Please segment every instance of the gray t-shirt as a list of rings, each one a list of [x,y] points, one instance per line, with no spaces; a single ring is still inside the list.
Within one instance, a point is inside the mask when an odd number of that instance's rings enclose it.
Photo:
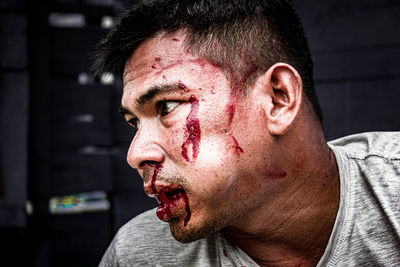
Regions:
[[[329,145],[334,152],[339,167],[340,179],[340,205],[332,234],[324,254],[317,266],[400,266],[400,132],[392,133],[367,133],[349,136],[330,142]],[[232,245],[218,232],[206,238],[187,244],[180,243],[174,239],[170,233],[168,224],[160,221],[155,214],[155,210],[151,210],[134,218],[120,229],[104,255],[99,266],[250,266],[258,266],[251,258],[238,248]]]

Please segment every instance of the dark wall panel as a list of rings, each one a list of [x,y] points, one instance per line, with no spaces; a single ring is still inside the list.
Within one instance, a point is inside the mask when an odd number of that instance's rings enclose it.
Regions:
[[[4,9],[13,8],[26,8],[28,0],[4,0],[0,1],[0,8],[4,10]]]
[[[329,84],[325,85],[321,85],[317,87],[317,94],[319,99],[323,114],[324,118],[324,129],[326,137],[329,140],[344,136],[350,132],[349,109],[349,90],[348,88],[349,84]]]
[[[362,1],[327,1],[319,2],[316,6],[315,1],[307,0],[305,1],[295,1],[298,7],[299,13],[302,18],[312,48],[314,52],[340,50],[348,48],[376,47],[382,45],[390,45],[399,44],[400,40],[400,36],[395,33],[400,21],[399,15],[400,9],[399,1],[384,1],[372,0]]]
[[[366,49],[355,49],[351,51],[334,52],[326,53],[316,53],[314,57],[315,65],[315,78],[317,83],[323,83],[326,81],[338,80],[338,82],[345,80],[354,80],[367,79],[371,80],[375,79],[388,78],[399,75],[400,71],[400,65],[398,61],[400,57],[400,46],[397,48],[384,48],[378,49],[374,48]]]
[[[51,146],[63,146],[90,145],[112,145],[110,117],[110,101],[112,88],[98,85],[79,85],[77,81],[70,80],[52,81],[50,87],[51,94],[50,113],[51,138],[50,143]]]
[[[64,267],[69,267],[71,266],[78,267],[97,266],[101,259],[102,253],[106,249],[111,230],[110,221],[107,213],[87,213],[89,214],[67,215],[52,216],[50,223],[50,240],[51,266]]]
[[[369,131],[398,131],[400,128],[400,120],[397,118],[400,113],[400,105],[398,105],[400,94],[400,88],[398,85],[400,79],[394,79],[392,80],[364,81],[356,82],[325,84],[318,86],[318,92],[325,119],[325,125],[326,137],[330,140],[350,134]]]
[[[400,113],[396,100],[400,98],[400,91],[397,85],[400,78],[400,35],[396,33],[400,27],[400,2],[393,0],[322,1],[317,6],[313,0],[296,1],[300,16],[303,21],[310,44],[310,48],[314,59],[316,86],[325,119],[324,123],[326,136],[328,140],[350,134],[367,131],[386,130],[400,130],[400,125],[395,115]]]
[[[11,73],[0,73],[0,176],[0,226],[25,226],[25,203],[27,196],[27,173],[28,125],[28,110],[29,106],[28,99],[28,75],[25,73]]]
[[[50,191],[52,195],[64,195],[68,194],[100,190],[105,191],[111,191],[112,187],[111,179],[112,175],[111,158],[107,155],[81,155],[72,151],[54,150],[53,156],[50,163]]]
[[[20,14],[1,14],[0,17],[0,61],[0,68],[4,68],[19,69],[27,67],[27,49],[28,51],[27,42],[27,19],[26,15]]]
[[[352,84],[350,87],[350,131],[353,132],[376,131],[400,131],[400,107],[399,103],[400,95],[400,78],[394,80],[378,81],[364,82],[357,84]]]
[[[92,57],[96,43],[106,32],[99,27],[65,28],[61,28],[51,27],[50,36],[52,43],[50,53],[51,58],[50,63],[52,74],[88,72],[90,69],[92,61],[90,60]]]

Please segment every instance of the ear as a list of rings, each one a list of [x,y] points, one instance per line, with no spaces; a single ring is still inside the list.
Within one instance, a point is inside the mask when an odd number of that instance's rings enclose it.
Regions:
[[[255,90],[258,95],[258,101],[261,101],[261,105],[266,116],[266,121],[269,133],[276,136],[283,135],[287,132],[298,114],[302,100],[302,80],[296,69],[289,65],[284,63],[277,63],[271,67],[258,79]]]

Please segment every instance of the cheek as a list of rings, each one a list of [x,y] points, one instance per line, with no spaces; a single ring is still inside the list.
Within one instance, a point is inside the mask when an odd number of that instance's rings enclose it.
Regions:
[[[223,167],[226,161],[226,155],[225,142],[219,138],[215,136],[210,136],[203,138],[200,148],[200,155],[197,160],[198,163],[202,165],[207,169],[209,168],[214,169]]]
[[[181,145],[184,139],[185,139],[184,128],[181,124],[180,126],[174,126],[173,129],[169,129],[160,135],[164,138],[163,139],[164,149],[169,156],[173,157],[177,157],[176,155],[180,155],[181,147]],[[180,156],[179,156],[180,159],[182,157]]]

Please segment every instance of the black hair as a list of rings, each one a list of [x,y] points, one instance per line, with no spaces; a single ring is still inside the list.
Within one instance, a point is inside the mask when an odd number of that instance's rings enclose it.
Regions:
[[[106,72],[112,72],[118,75],[122,75],[125,63],[137,47],[146,40],[162,32],[171,33],[181,30],[185,33],[185,45],[188,50],[218,66],[225,72],[233,85],[232,88],[241,89],[248,86],[257,76],[266,71],[274,64],[278,62],[283,62],[295,67],[302,77],[304,91],[318,118],[322,123],[322,114],[315,91],[313,79],[313,64],[306,37],[300,20],[290,0],[155,0],[143,0],[136,4],[122,15],[118,24],[105,39],[99,43],[94,68],[97,75]]]

